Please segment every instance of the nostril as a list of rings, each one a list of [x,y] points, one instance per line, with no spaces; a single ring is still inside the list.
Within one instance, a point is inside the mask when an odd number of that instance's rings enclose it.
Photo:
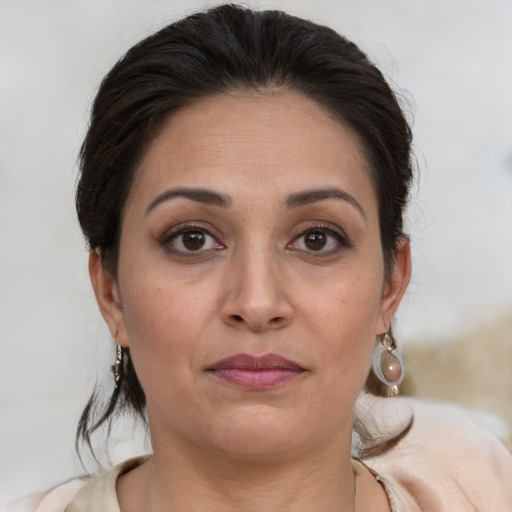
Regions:
[[[232,319],[233,318],[236,322],[242,322],[243,320],[243,318],[239,315],[233,315]]]
[[[276,324],[280,323],[283,319],[283,317],[275,317],[270,320],[270,323],[275,324]]]

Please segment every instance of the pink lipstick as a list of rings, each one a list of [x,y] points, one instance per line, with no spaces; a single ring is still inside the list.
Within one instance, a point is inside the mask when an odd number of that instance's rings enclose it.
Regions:
[[[219,361],[206,370],[219,378],[234,385],[253,390],[261,390],[270,389],[285,383],[296,378],[306,371],[295,363],[283,357],[276,354],[267,354],[263,356],[257,357],[246,354],[237,354]]]

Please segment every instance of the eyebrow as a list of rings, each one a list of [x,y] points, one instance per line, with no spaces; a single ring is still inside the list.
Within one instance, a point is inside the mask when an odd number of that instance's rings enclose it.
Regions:
[[[223,208],[229,208],[231,204],[231,199],[227,196],[208,189],[200,188],[174,188],[166,191],[156,197],[149,205],[146,210],[146,215],[158,205],[165,201],[172,199],[181,197],[205,204],[217,206]]]
[[[286,207],[293,209],[309,205],[321,201],[331,199],[338,199],[347,202],[360,212],[362,216],[366,219],[365,213],[359,202],[352,195],[345,191],[337,188],[328,188],[324,189],[314,189],[296,193],[288,196],[285,203]]]
[[[182,197],[194,201],[223,208],[229,208],[232,202],[230,197],[212,190],[203,188],[172,188],[159,195],[151,202],[146,210],[146,215],[157,206],[163,202],[176,198]],[[345,201],[357,209],[366,220],[365,212],[359,203],[352,195],[345,191],[337,188],[327,188],[325,189],[316,189],[304,191],[292,194],[288,196],[285,202],[285,206],[290,209],[295,209],[328,199],[336,199]]]

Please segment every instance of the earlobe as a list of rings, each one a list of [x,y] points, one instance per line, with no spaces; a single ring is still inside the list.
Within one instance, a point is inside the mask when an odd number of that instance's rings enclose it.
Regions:
[[[89,273],[96,300],[101,313],[108,326],[112,336],[116,341],[120,338],[125,338],[122,334],[124,327],[124,319],[120,294],[116,279],[104,268],[101,257],[101,251],[98,247],[90,251],[89,258]]]
[[[381,308],[381,312],[377,326],[377,334],[381,334],[388,331],[391,320],[396,312],[409,283],[412,269],[411,263],[410,242],[405,236],[399,239],[398,246],[390,275],[383,289]]]

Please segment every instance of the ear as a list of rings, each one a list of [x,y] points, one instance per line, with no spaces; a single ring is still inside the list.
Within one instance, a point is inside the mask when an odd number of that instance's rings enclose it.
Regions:
[[[388,330],[392,319],[400,303],[409,283],[411,275],[411,262],[410,245],[409,240],[405,237],[400,237],[396,254],[390,275],[384,285],[381,303],[381,309],[377,324],[377,330],[376,334],[382,334]]]
[[[104,268],[101,257],[101,250],[96,248],[90,251],[89,258],[89,273],[96,300],[101,313],[109,328],[112,337],[122,345],[126,346],[126,338],[124,326],[124,315],[118,286],[114,277]]]

